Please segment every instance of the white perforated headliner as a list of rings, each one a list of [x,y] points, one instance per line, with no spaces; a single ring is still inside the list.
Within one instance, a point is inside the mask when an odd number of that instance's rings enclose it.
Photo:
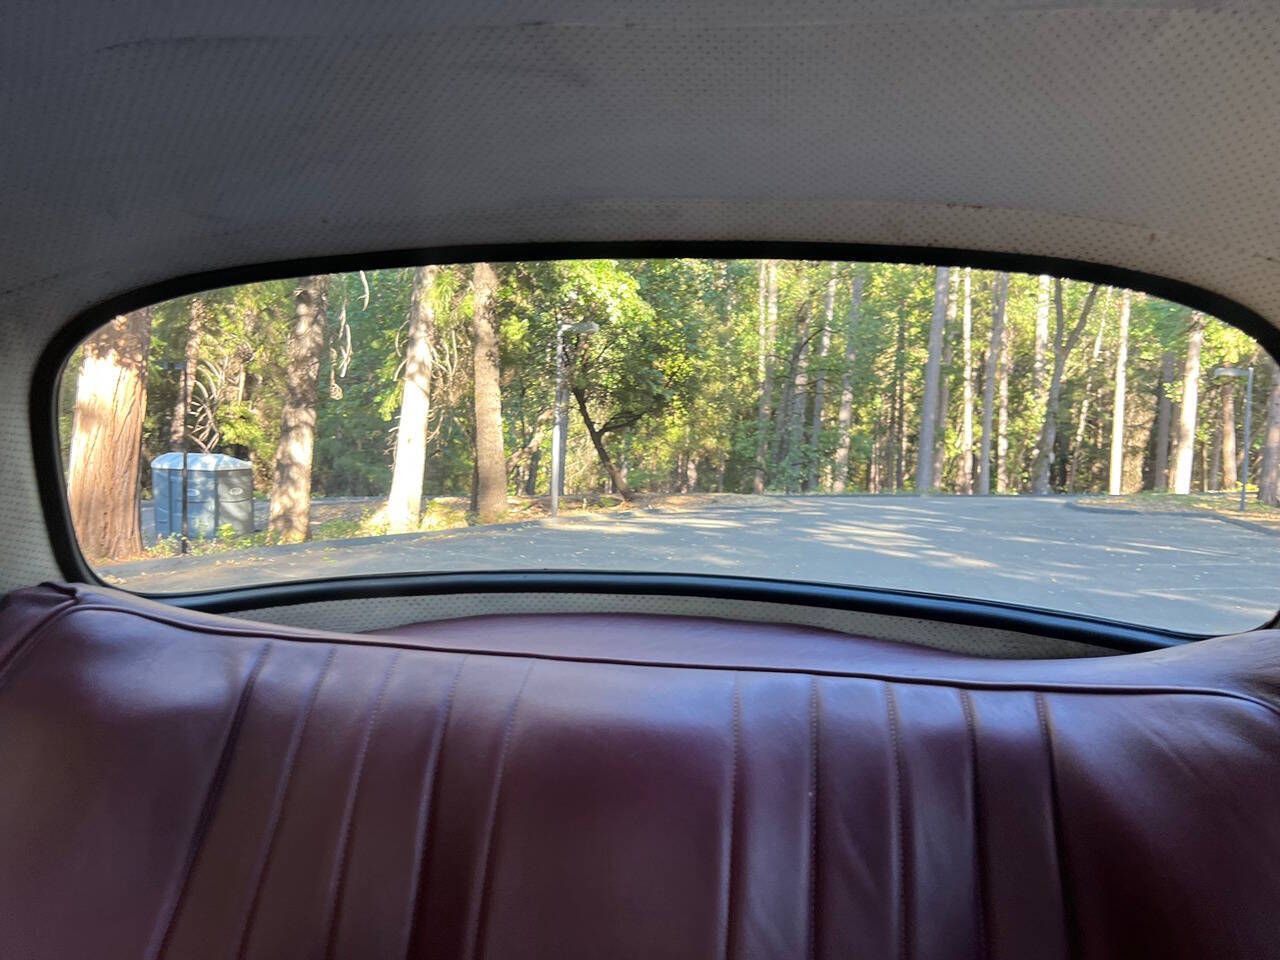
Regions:
[[[95,4],[50,1],[6,4],[0,47],[0,317],[7,346],[0,360],[0,588],[55,574],[36,501],[26,424],[26,402],[35,354],[68,317],[115,294],[188,272],[289,258],[459,243],[649,239],[820,240],[970,248],[1094,260],[1183,280],[1230,297],[1274,320],[1280,313],[1280,3],[1168,2],[1076,4],[1027,0],[798,0],[786,3],[669,0],[440,3],[418,0]]]

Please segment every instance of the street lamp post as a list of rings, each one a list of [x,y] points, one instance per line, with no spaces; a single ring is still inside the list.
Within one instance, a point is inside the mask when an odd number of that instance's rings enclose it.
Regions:
[[[1240,487],[1240,509],[1243,513],[1246,509],[1246,493],[1249,476],[1250,466],[1251,413],[1254,376],[1253,367],[1244,368],[1220,367],[1213,370],[1214,377],[1246,378],[1246,397],[1243,440],[1242,447],[1242,475]]]
[[[556,372],[554,400],[554,415],[552,437],[551,490],[551,506],[550,513],[552,517],[558,516],[558,506],[564,466],[563,461],[564,435],[565,431],[564,416],[565,411],[563,338],[565,333],[590,334],[599,331],[599,325],[591,320],[573,324],[559,323],[557,327],[555,352]]]

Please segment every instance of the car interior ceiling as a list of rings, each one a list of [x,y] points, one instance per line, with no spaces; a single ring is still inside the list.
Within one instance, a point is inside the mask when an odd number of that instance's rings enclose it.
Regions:
[[[0,958],[706,958],[1280,958],[1280,596],[1265,592],[1279,527],[1262,501],[1280,446],[1280,10],[1268,3],[724,2],[338,4],[7,5],[0,37],[0,329],[0,902]],[[332,497],[333,542],[274,551],[249,495],[245,554],[204,556],[221,581],[161,580],[187,558],[190,384],[204,368],[166,338],[195,313],[265,289],[227,382],[269,346],[287,367],[316,277],[343,278],[322,295],[332,337],[316,347],[309,410],[347,390],[387,435],[349,458],[394,466],[415,318],[436,288],[436,363],[481,354],[483,272],[492,263],[513,325],[488,331],[514,356],[518,332],[586,365],[626,308],[644,321],[619,354],[659,348],[644,285],[702,278],[749,333],[791,323],[777,357],[743,353],[736,402],[739,481],[746,497],[769,413],[784,443],[792,407],[817,425],[847,433],[860,414],[840,410],[840,374],[870,349],[809,318],[861,310],[898,364],[865,374],[894,434],[866,432],[867,475],[898,457],[890,521],[803,513],[815,489],[838,510],[845,481],[778,481],[796,546],[756,548],[758,568],[735,567],[726,511],[695,513],[678,498],[712,492],[711,457],[662,464],[685,485],[664,499],[562,522],[594,530],[618,563],[521,561],[523,521],[499,524],[484,562],[462,563],[465,532],[428,530],[441,567],[333,566],[347,545],[391,553],[395,535]],[[923,341],[947,306],[952,394],[991,446],[997,371],[1033,368],[999,351],[1012,274],[1026,331],[1050,321],[1045,395],[1110,398],[1084,357],[1145,363],[1136,493],[1098,523],[1142,532],[1103,549],[1025,516],[998,534],[988,513],[910,515],[937,484],[904,481],[906,388],[935,397],[942,340]],[[141,410],[127,439],[135,541],[139,542],[140,452],[150,454],[148,561],[90,548],[67,485],[78,386],[97,331],[145,318],[142,375],[165,353],[164,442],[176,399],[183,445],[145,449]],[[554,532],[568,442],[602,497],[645,473],[622,416],[591,422],[586,388],[555,380],[553,410],[529,416],[527,451],[497,433],[497,458],[548,487]],[[306,392],[281,376],[269,443],[242,423],[199,469],[266,473],[255,447],[287,449],[288,405]],[[918,572],[896,585],[788,573],[844,536],[876,541],[865,564]],[[361,395],[341,338],[378,296],[390,304],[374,373],[404,390]],[[482,425],[471,412],[438,432],[463,451],[451,523],[479,530]],[[1091,400],[1026,460],[1069,475],[1051,451],[1086,444],[1099,465],[1115,449]],[[1179,439],[1203,494],[1195,510],[1142,513],[1176,466],[1146,467]],[[629,563],[625,544],[687,534],[711,545],[696,565]],[[1008,597],[949,588],[989,577],[988,539],[1025,550]],[[527,306],[553,287],[616,296],[596,323]],[[1260,576],[1267,619],[1225,620],[1224,591]],[[1213,317],[1204,366],[1140,339],[1149,328],[1200,339]],[[481,408],[479,361],[472,378],[429,388]],[[1220,479],[1242,426],[1240,507]],[[903,359],[907,303],[920,304],[920,350]],[[1112,359],[1131,291],[1144,324]],[[1125,570],[1161,557],[1146,573],[1144,620]],[[1195,385],[1219,424],[1195,433]],[[723,333],[689,382],[715,377]],[[1112,606],[1054,604],[1073,589]],[[744,510],[771,510],[761,479]],[[542,511],[515,471],[512,496]],[[661,461],[669,433],[646,434]],[[1161,539],[1179,523],[1197,539]],[[775,529],[745,513],[741,529]]]

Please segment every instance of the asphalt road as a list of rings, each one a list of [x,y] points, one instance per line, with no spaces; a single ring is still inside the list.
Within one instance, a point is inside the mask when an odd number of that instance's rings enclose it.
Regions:
[[[777,497],[771,505],[549,521],[416,535],[257,549],[235,554],[139,561],[106,568],[114,583],[149,592],[172,592],[317,577],[409,571],[466,571],[508,569],[564,569],[712,573],[844,583],[996,600],[1187,631],[1222,633],[1252,628],[1267,620],[1280,604],[1280,536],[1195,514],[1141,514],[1076,505],[1074,498],[848,497]]]

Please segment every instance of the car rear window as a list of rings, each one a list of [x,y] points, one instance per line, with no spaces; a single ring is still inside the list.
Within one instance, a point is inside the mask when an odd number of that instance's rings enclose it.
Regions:
[[[1247,335],[1212,316],[1138,292],[1048,276],[890,263],[688,259],[607,259],[417,266],[252,283],[189,295],[111,319],[68,357],[59,392],[60,439],[68,506],[83,557],[106,583],[156,595],[372,573],[549,570],[724,574],[919,592],[1017,604],[1186,632],[1219,633],[1254,628],[1271,617],[1280,598],[1280,378],[1273,360]]]

